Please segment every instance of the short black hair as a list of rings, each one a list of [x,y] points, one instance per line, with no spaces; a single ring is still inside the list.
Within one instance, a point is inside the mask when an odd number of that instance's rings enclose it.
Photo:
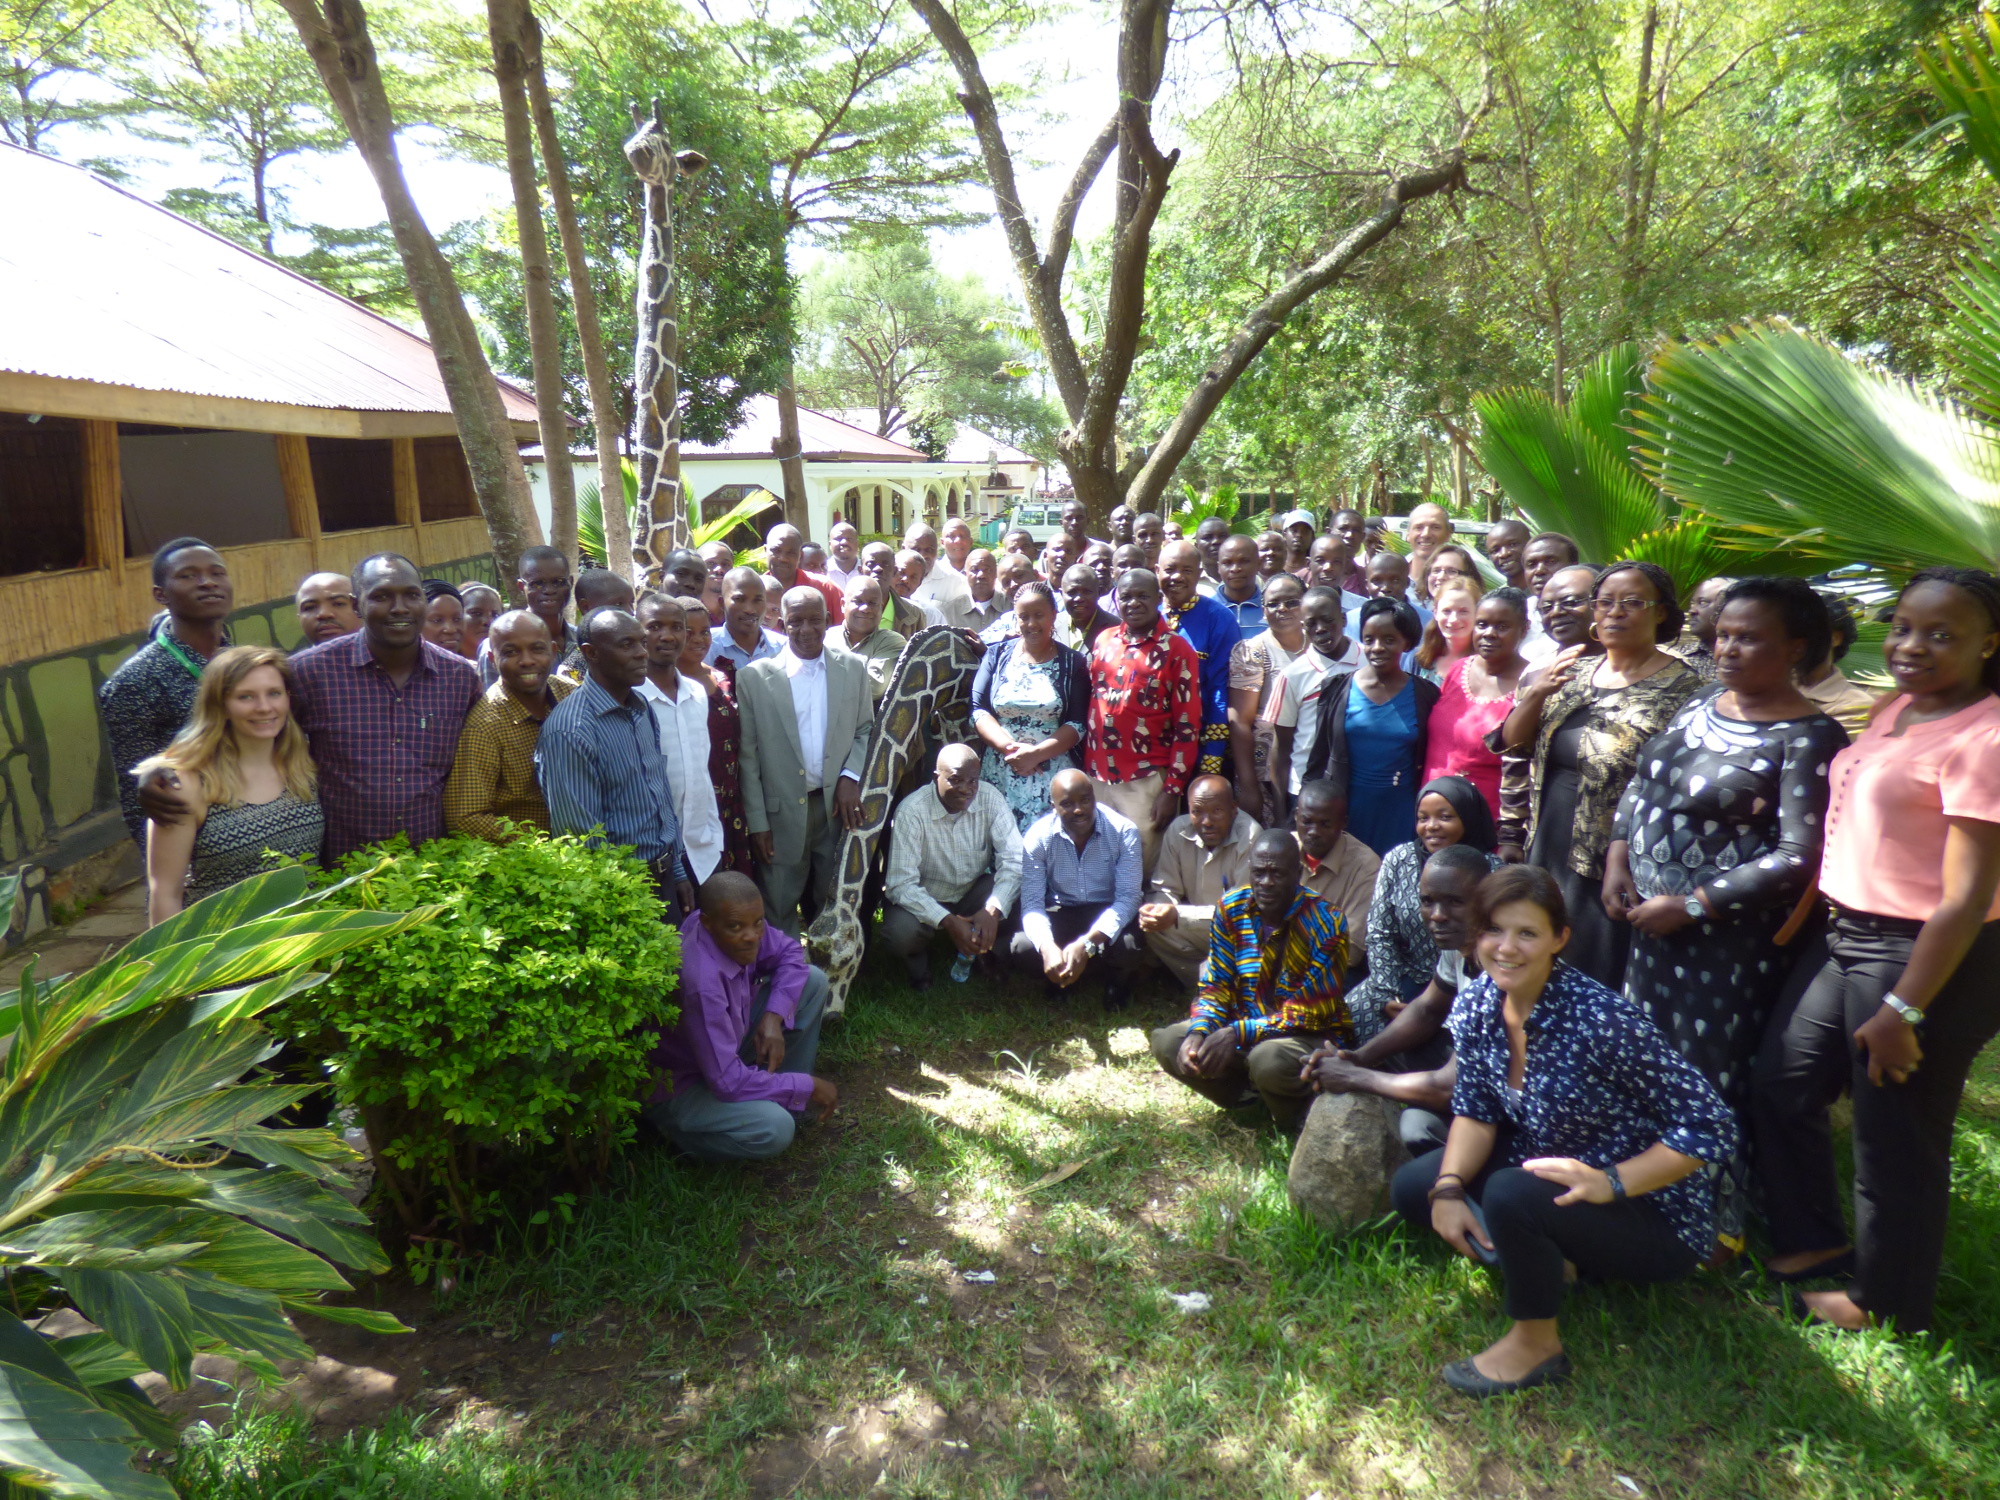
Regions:
[[[1532,546],[1540,542],[1548,541],[1558,543],[1567,551],[1569,562],[1573,565],[1581,560],[1579,545],[1568,534],[1552,531],[1545,531],[1531,535],[1525,546]]]
[[[1344,806],[1349,802],[1349,793],[1345,786],[1329,778],[1322,777],[1304,782],[1294,800],[1295,807],[1310,801],[1317,802],[1337,802]]]
[[[1470,875],[1476,880],[1482,880],[1489,872],[1491,867],[1488,855],[1466,842],[1445,846],[1432,853],[1423,865],[1424,870],[1461,871]]]
[[[1832,628],[1830,614],[1823,598],[1802,578],[1778,576],[1753,576],[1732,581],[1722,594],[1721,609],[1735,602],[1755,602],[1770,605],[1779,615],[1786,638],[1805,642],[1806,650],[1801,665],[1811,670],[1827,659],[1832,649]]]
[[[180,552],[197,548],[217,550],[204,540],[191,536],[182,536],[171,540],[161,545],[154,554],[151,566],[152,581],[155,586],[163,586],[170,571],[172,558]]]
[[[1479,602],[1482,606],[1486,603],[1497,601],[1505,604],[1519,614],[1525,622],[1531,618],[1528,592],[1524,590],[1507,585],[1490,590],[1484,594]]]
[[[1837,663],[1846,656],[1858,637],[1858,624],[1848,602],[1839,595],[1821,594],[1821,598],[1827,609],[1832,638],[1830,653],[1832,660]],[[1816,661],[1808,665],[1816,670],[1820,663]]]
[[[1593,591],[1593,599],[1611,576],[1621,571],[1638,571],[1654,586],[1662,610],[1655,631],[1655,644],[1671,642],[1679,638],[1685,623],[1685,612],[1680,606],[1674,581],[1664,568],[1654,562],[1628,559],[1616,562],[1604,568]]]
[[[560,549],[549,545],[534,545],[524,549],[520,554],[517,565],[517,570],[522,577],[531,563],[555,561],[568,570],[568,559]]]
[[[581,569],[575,576],[573,587],[573,597],[581,604],[588,599],[595,599],[604,593],[615,597],[620,588],[630,588],[625,580],[610,569],[595,567]]]
[[[396,564],[406,568],[421,581],[421,573],[416,564],[406,556],[397,552],[385,551],[367,555],[355,563],[350,578],[350,584],[358,601],[364,594],[363,576],[371,564],[382,563]]]
[[[1415,649],[1422,637],[1422,623],[1414,608],[1407,601],[1383,596],[1376,596],[1363,603],[1359,610],[1356,627],[1356,637],[1362,637],[1368,624],[1372,619],[1385,614],[1392,616],[1394,624],[1406,643],[1406,651]]]

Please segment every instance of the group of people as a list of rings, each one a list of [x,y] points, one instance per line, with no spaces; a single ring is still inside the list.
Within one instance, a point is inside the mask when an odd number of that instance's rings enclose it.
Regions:
[[[158,631],[103,688],[102,708],[159,919],[282,853],[331,861],[390,835],[508,838],[519,825],[599,837],[637,853],[683,933],[682,1021],[662,1042],[649,1119],[684,1152],[710,1161],[769,1157],[839,1095],[812,1071],[827,990],[796,936],[830,894],[879,702],[909,637],[939,625],[980,639],[969,743],[949,743],[894,812],[868,905],[870,936],[923,989],[942,946],[957,978],[1011,964],[1061,999],[1094,973],[1115,1010],[1155,968],[1189,1008],[1151,1039],[1163,1070],[1224,1108],[1255,1105],[1295,1132],[1319,1093],[1371,1093],[1395,1104],[1413,1159],[1392,1185],[1399,1210],[1507,1278],[1508,1335],[1444,1374],[1469,1394],[1509,1392],[1567,1375],[1555,1320],[1568,1276],[1662,1281],[1735,1254],[1760,1216],[1773,1249],[1766,1270],[1801,1311],[1843,1326],[1928,1327],[1941,1258],[1953,1117],[1970,1062],[2000,1023],[2000,582],[1964,569],[1918,574],[1895,605],[1886,657],[1897,690],[1878,701],[1837,669],[1857,630],[1848,611],[1794,578],[1710,579],[1682,607],[1672,577],[1648,561],[1584,562],[1569,538],[1502,521],[1469,550],[1439,506],[1418,507],[1398,551],[1357,512],[1292,513],[1258,537],[1208,517],[1186,538],[1159,515],[1115,510],[1101,540],[1073,501],[1045,546],[1013,531],[988,553],[963,521],[910,529],[898,551],[836,524],[823,555],[785,525],[768,533],[763,568],[739,567],[727,548],[673,553],[651,592],[539,548],[523,554],[512,610],[494,591],[438,584],[392,553],[300,585],[301,651],[230,645],[228,570],[215,550],[185,538],[155,555]],[[1853,1094],[1855,1233],[1843,1226],[1828,1110]]]

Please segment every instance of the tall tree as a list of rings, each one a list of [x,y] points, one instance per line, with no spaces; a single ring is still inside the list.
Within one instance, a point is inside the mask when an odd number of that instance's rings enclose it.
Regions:
[[[1070,423],[1057,439],[1058,450],[1096,525],[1121,500],[1146,509],[1157,505],[1176,467],[1223,398],[1300,305],[1348,272],[1402,223],[1409,204],[1462,185],[1468,142],[1491,107],[1490,88],[1475,102],[1446,97],[1455,117],[1417,165],[1372,175],[1385,180],[1373,212],[1360,208],[1347,232],[1319,243],[1254,305],[1196,381],[1149,455],[1136,447],[1121,465],[1117,421],[1142,339],[1152,238],[1180,153],[1161,150],[1153,135],[1154,107],[1165,73],[1174,16],[1173,0],[1121,0],[1117,61],[1118,102],[1110,119],[1086,148],[1052,222],[1045,252],[1021,199],[1014,156],[1002,124],[999,107],[970,34],[942,0],[910,0],[959,73],[961,103],[971,122],[1024,294]],[[1088,367],[1061,296],[1081,204],[1114,151],[1118,161],[1098,338]]]
[[[538,31],[528,0],[487,0],[488,25],[515,216],[536,404],[550,501],[552,543],[575,565],[578,556],[576,496],[563,394],[562,344],[552,286],[553,275],[537,170],[528,81],[539,52]]]
[[[514,577],[522,548],[541,542],[540,528],[499,389],[449,264],[419,212],[404,177],[396,149],[396,126],[361,0],[281,0],[350,135],[376,182],[440,371],[501,577]]]
[[[60,86],[64,79],[94,73],[103,57],[103,21],[114,0],[0,0],[0,138],[30,151],[49,152],[51,134],[64,126],[93,125],[105,118],[107,108],[100,100],[65,93]]]

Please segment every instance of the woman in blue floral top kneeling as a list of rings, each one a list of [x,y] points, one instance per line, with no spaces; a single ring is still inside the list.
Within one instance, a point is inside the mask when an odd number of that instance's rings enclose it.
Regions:
[[[1538,866],[1511,865],[1486,877],[1479,888],[1476,930],[1483,976],[1460,991],[1448,1022],[1458,1053],[1453,1118],[1445,1148],[1405,1165],[1391,1187],[1396,1209],[1414,1225],[1434,1230],[1459,1253],[1502,1270],[1511,1330],[1486,1350],[1443,1369],[1444,1383],[1471,1397],[1501,1395],[1566,1379],[1571,1369],[1556,1326],[1567,1273],[1638,1283],[1675,1280],[1693,1271],[1712,1246],[1712,1195],[1701,1167],[1730,1159],[1739,1141],[1736,1120],[1702,1073],[1685,1061],[1643,1010],[1560,960],[1570,923],[1557,883]]]

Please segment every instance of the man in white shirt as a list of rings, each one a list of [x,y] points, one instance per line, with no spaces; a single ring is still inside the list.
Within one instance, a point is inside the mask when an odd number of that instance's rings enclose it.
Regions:
[[[923,554],[913,549],[907,549],[895,554],[891,586],[894,593],[908,605],[922,610],[927,626],[952,625],[959,597],[969,600],[969,590],[963,596],[954,596],[949,609],[933,595],[926,597],[924,585],[929,581],[929,565]],[[963,589],[963,580],[954,580]]]
[[[685,643],[686,615],[678,600],[662,595],[648,595],[637,611],[646,642],[649,669],[636,690],[652,709],[675,811],[680,821],[690,876],[697,886],[707,881],[720,862],[724,846],[724,830],[709,766],[708,697],[702,685],[680,673],[677,664]]]
[[[940,531],[942,554],[938,565],[964,576],[968,559],[974,548],[975,538],[968,521],[961,517],[952,517],[945,521]]]
[[[912,987],[922,991],[932,984],[929,950],[934,933],[943,931],[961,957],[978,958],[992,953],[1020,889],[1023,844],[1015,819],[998,788],[982,780],[980,755],[964,744],[948,744],[938,752],[934,782],[909,795],[896,809],[885,881],[880,940],[887,950],[903,959]]]
[[[970,601],[969,590],[962,576],[954,569],[940,562],[937,533],[925,524],[917,523],[907,529],[904,538],[904,550],[921,556],[925,573],[909,595],[912,602],[937,606],[944,624],[957,625],[962,607]]]
[[[1290,768],[1282,781],[1274,780],[1285,795],[1284,815],[1302,785],[1304,771],[1317,739],[1319,694],[1328,677],[1336,668],[1350,673],[1362,664],[1358,645],[1347,632],[1340,590],[1320,585],[1306,591],[1301,611],[1308,645],[1301,655],[1281,671],[1264,711],[1275,728],[1278,766]]]
[[[858,826],[861,813],[860,780],[873,721],[873,707],[866,668],[857,656],[826,651],[826,603],[816,590],[802,586],[789,591],[782,601],[787,643],[776,655],[750,663],[738,672],[737,693],[741,724],[740,774],[746,820],[771,922],[795,936],[800,927],[800,904],[810,887],[815,911],[829,897],[836,874],[840,831]]]
[[[992,553],[983,549],[975,549],[967,554],[963,569],[970,596],[969,602],[961,612],[960,627],[968,630],[982,631],[1009,612],[1012,604],[998,591],[998,564]]]
[[[860,545],[858,528],[845,520],[834,523],[828,535],[828,554],[823,576],[841,588],[844,594],[848,584],[861,573],[859,553]]]

